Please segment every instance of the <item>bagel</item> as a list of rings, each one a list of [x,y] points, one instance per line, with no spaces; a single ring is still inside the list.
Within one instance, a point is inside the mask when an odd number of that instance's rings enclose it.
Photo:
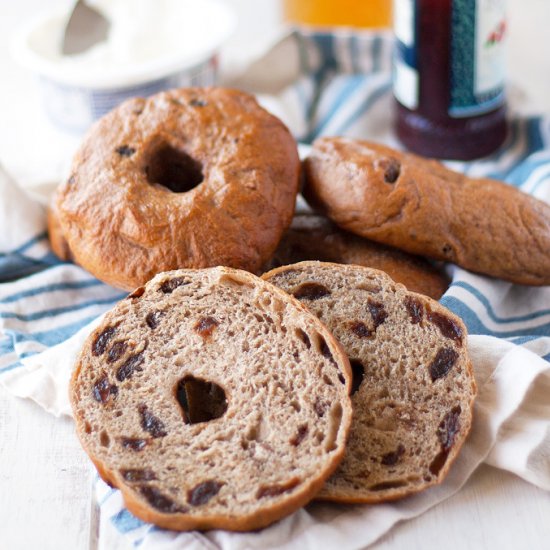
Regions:
[[[403,285],[396,283],[384,272],[355,265],[344,265],[309,261],[282,267],[263,275],[264,279],[295,296],[324,322],[344,348],[349,357],[353,373],[352,397],[353,419],[344,460],[317,496],[318,499],[349,503],[376,503],[405,497],[442,482],[459,452],[471,428],[476,385],[467,346],[467,331],[461,319],[429,297],[407,291]]]
[[[160,93],[147,99],[137,98],[126,101],[95,124],[85,138],[74,158],[69,178],[56,191],[51,209],[50,226],[55,237],[63,236],[75,262],[106,283],[128,290],[143,284],[158,272],[180,268],[197,268],[224,265],[255,272],[269,259],[292,218],[298,186],[300,164],[295,141],[283,123],[259,106],[253,97],[242,92],[219,88],[189,88]]]
[[[250,273],[220,267],[201,270],[182,270],[160,274],[111,310],[84,344],[71,381],[70,396],[79,438],[103,478],[121,490],[128,509],[140,518],[166,528],[181,530],[218,528],[238,531],[261,528],[296,510],[313,498],[343,457],[352,414],[350,397],[351,369],[346,355],[326,327],[294,298]]]

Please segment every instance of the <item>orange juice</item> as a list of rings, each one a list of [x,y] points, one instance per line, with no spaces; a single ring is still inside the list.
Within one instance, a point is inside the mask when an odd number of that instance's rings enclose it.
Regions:
[[[383,28],[391,26],[391,0],[283,0],[283,14],[286,21],[299,24],[303,24],[321,27],[336,26]]]

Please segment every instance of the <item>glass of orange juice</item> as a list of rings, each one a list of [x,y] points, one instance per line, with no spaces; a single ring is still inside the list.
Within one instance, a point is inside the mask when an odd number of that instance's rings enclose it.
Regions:
[[[309,25],[320,27],[341,26],[378,28],[387,28],[391,26],[392,0],[282,0],[283,14],[285,20],[292,23]]]

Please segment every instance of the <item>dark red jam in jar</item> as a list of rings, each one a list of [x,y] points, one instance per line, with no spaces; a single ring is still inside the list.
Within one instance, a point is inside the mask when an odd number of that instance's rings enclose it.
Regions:
[[[396,41],[393,82],[397,108],[396,128],[399,139],[408,149],[426,156],[441,158],[467,160],[485,156],[495,151],[504,141],[507,132],[504,91],[504,61],[503,40],[506,33],[505,0],[394,0],[394,26]]]

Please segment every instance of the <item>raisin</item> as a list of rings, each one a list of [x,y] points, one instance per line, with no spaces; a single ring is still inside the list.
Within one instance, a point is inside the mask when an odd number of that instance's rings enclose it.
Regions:
[[[139,365],[143,362],[143,352],[141,352],[130,356],[117,370],[116,375],[117,380],[121,382],[129,378],[133,375],[135,371],[142,371],[142,369]]]
[[[204,107],[208,105],[207,101],[202,99],[196,98],[192,98],[189,104],[192,106],[197,107]]]
[[[153,438],[158,438],[166,436],[167,434],[164,423],[155,416],[148,410],[147,406],[142,404],[138,408],[138,410],[141,415],[141,425],[144,430],[151,434]]]
[[[117,361],[124,353],[127,349],[128,345],[126,341],[118,341],[113,344],[108,353],[107,359],[107,363],[111,363]]]
[[[297,433],[292,437],[290,441],[291,445],[296,446],[297,446],[303,441],[306,436],[308,432],[308,426],[304,424],[304,425],[299,426]]]
[[[115,326],[110,326],[105,329],[98,335],[96,337],[92,345],[92,354],[95,356],[99,356],[104,353],[109,342],[114,335],[117,330]]]
[[[437,353],[434,359],[430,365],[429,370],[432,382],[447,375],[447,374],[454,365],[458,357],[458,353],[452,348],[440,348]]]
[[[416,324],[420,323],[423,317],[424,311],[424,307],[422,303],[418,300],[410,296],[407,296],[404,301],[404,304],[411,319],[412,324]]]
[[[453,246],[448,243],[446,243],[442,248],[442,252],[445,257],[449,258],[453,258],[454,257],[453,250]]]
[[[427,315],[428,320],[437,326],[442,334],[444,336],[457,342],[462,343],[463,333],[462,328],[450,318],[447,316],[438,312],[428,310]]]
[[[116,152],[120,155],[124,157],[130,157],[136,152],[135,148],[133,148],[127,145],[122,145],[116,148]]]
[[[301,284],[292,294],[298,299],[316,300],[324,297],[331,294],[330,290],[323,285],[314,282],[310,282]]]
[[[142,494],[152,507],[164,513],[187,513],[188,508],[179,506],[170,498],[165,495],[155,487],[144,485],[139,488],[140,493]]]
[[[391,157],[380,162],[380,166],[384,169],[384,181],[391,184],[395,183],[400,175],[400,171],[401,167],[399,162],[396,158]]]
[[[150,481],[157,480],[157,476],[152,470],[142,469],[121,469],[120,472],[125,481],[131,482],[146,481]]]
[[[106,404],[113,396],[113,400],[118,394],[118,387],[115,385],[110,383],[107,375],[104,375],[96,381],[93,386],[93,395],[95,400],[101,403]]]
[[[153,330],[158,327],[161,318],[164,314],[164,312],[162,311],[155,311],[153,312],[149,312],[146,317],[145,321],[149,328]]]
[[[164,293],[169,294],[173,292],[176,288],[190,284],[190,281],[182,277],[178,277],[170,279],[163,282],[160,286],[159,290]]]
[[[396,450],[392,452],[387,453],[381,457],[381,464],[388,466],[393,466],[399,462],[401,458],[405,451],[405,447],[401,444],[399,444]]]
[[[461,406],[456,406],[446,415],[438,426],[437,435],[443,450],[448,451],[453,446],[456,436],[460,430],[460,423],[459,419],[461,412]]]
[[[149,442],[145,439],[135,438],[121,438],[120,441],[121,445],[126,449],[129,449],[137,452],[141,451],[146,447]]]
[[[188,503],[194,506],[198,506],[206,504],[209,500],[218,494],[224,483],[211,480],[207,480],[197,485],[192,489],[188,491],[187,496]]]
[[[372,317],[374,325],[374,330],[376,330],[386,319],[388,315],[383,304],[369,300],[367,303],[367,307]]]
[[[137,298],[141,297],[144,293],[145,292],[145,288],[142,286],[137,288],[134,291],[127,296],[128,299]]]
[[[352,380],[351,395],[355,394],[359,388],[363,380],[364,376],[364,372],[365,370],[363,364],[359,360],[355,359],[351,359],[350,363],[352,371]]]
[[[351,331],[357,336],[360,338],[363,338],[368,337],[372,335],[372,332],[363,322],[359,321],[354,321],[350,326]]]
[[[311,343],[309,338],[306,332],[305,333],[302,329],[298,328],[297,330],[296,328],[296,334],[300,340],[304,343],[307,349],[311,348]]]
[[[68,178],[67,183],[69,186],[74,185],[75,181],[76,183],[76,178],[75,174],[73,174]]]
[[[219,324],[217,320],[212,317],[207,316],[202,318],[195,324],[194,329],[201,337],[206,338],[211,336],[214,330]]]
[[[257,499],[268,497],[274,497],[291,491],[301,483],[298,479],[295,478],[284,484],[280,484],[268,485],[260,486],[256,494]]]

